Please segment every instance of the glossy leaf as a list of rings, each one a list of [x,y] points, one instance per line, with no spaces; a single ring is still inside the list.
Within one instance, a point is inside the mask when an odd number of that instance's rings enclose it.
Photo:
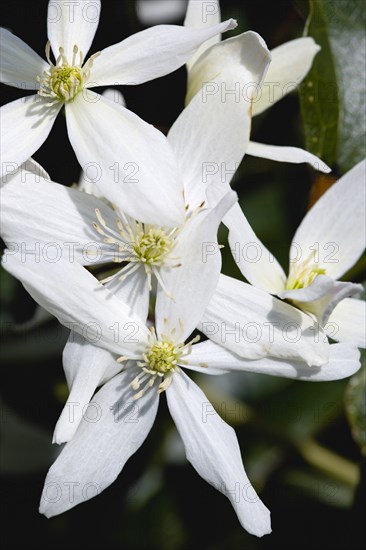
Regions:
[[[366,66],[364,62],[365,40],[364,29],[366,21],[366,11],[364,3],[351,0],[309,0],[310,11],[305,30],[305,34],[313,37],[322,49],[316,58],[312,68],[301,87],[300,94],[305,131],[306,148],[319,156],[330,165],[338,164],[343,174],[364,157],[366,116],[364,87]]]

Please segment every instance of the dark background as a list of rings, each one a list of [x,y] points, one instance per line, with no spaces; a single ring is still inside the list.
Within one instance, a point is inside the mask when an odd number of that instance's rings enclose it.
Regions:
[[[173,456],[174,427],[162,398],[157,422],[145,443],[127,464],[117,481],[99,497],[48,521],[37,510],[46,472],[53,459],[50,442],[53,428],[67,396],[61,361],[61,352],[67,333],[52,320],[18,333],[16,328],[31,318],[36,306],[18,283],[3,274],[1,293],[4,311],[2,322],[4,339],[2,355],[4,361],[2,423],[3,436],[2,519],[1,538],[5,549],[82,548],[147,549],[238,549],[254,550],[307,548],[332,550],[361,547],[362,527],[360,489],[341,468],[332,476],[326,457],[308,461],[301,451],[301,442],[314,438],[322,447],[349,461],[357,469],[362,457],[352,438],[343,407],[343,402],[347,381],[316,385],[268,379],[247,375],[238,378],[234,393],[223,384],[219,388],[202,381],[202,387],[219,408],[234,406],[236,413],[226,418],[236,429],[248,475],[272,514],[273,534],[260,540],[247,534],[240,526],[228,500],[204,482],[187,462]],[[247,157],[238,172],[234,184],[254,228],[268,247],[286,267],[288,249],[293,233],[306,211],[315,173],[305,165],[288,165]],[[235,34],[250,28],[260,33],[270,48],[302,35],[304,19],[293,2],[285,0],[222,0],[223,18],[235,17],[240,25]],[[120,87],[129,108],[166,133],[183,108],[186,76],[183,68],[168,76],[140,86]],[[265,143],[304,146],[298,96],[292,93],[254,121],[252,139]],[[3,3],[1,24],[21,38],[43,57],[46,40],[47,1],[14,0]],[[68,186],[79,179],[79,167],[67,137],[64,116],[59,116],[47,141],[33,157],[49,171],[53,180]],[[137,17],[133,0],[104,0],[100,23],[90,54],[100,50],[144,28]],[[2,86],[2,104],[22,96],[22,91]],[[224,272],[239,276],[228,252],[224,249]]]

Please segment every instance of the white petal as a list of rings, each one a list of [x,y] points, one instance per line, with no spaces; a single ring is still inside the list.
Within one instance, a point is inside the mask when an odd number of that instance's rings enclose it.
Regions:
[[[80,335],[72,331],[63,354],[63,363],[66,377],[70,390],[70,394],[54,432],[54,442],[59,443],[69,441],[73,436],[81,420],[84,409],[89,402],[97,387],[117,374],[122,368],[121,363],[116,362],[118,356],[106,350],[93,345],[88,342]],[[122,283],[115,279],[106,284],[107,289],[123,301],[127,308],[128,314],[137,315],[144,323],[148,317],[149,297],[146,275],[142,266],[141,268],[127,277]],[[131,325],[131,330],[135,328]]]
[[[215,0],[208,2],[205,0],[189,0],[188,2],[186,15],[184,23],[185,27],[200,28],[213,25],[220,23],[221,19],[219,0]],[[201,45],[187,62],[187,68],[189,72],[196,61],[207,49],[221,40],[221,35],[218,34],[205,42]]]
[[[129,308],[120,300],[100,284],[87,270],[77,263],[72,263],[61,260],[55,263],[37,261],[37,257],[26,256],[22,261],[21,256],[8,251],[3,257],[2,263],[3,267],[22,282],[26,289],[39,304],[52,314],[64,325],[80,334],[91,343],[105,348],[120,355],[127,355],[133,357],[139,356],[140,347],[146,343],[148,331],[143,322],[135,315],[129,315]]]
[[[115,480],[128,460],[144,442],[155,420],[159,399],[156,391],[148,392],[137,401],[133,401],[134,390],[129,385],[138,372],[137,368],[130,368],[110,380],[96,395],[84,413],[82,421],[74,437],[65,447],[47,474],[39,511],[49,517],[59,514],[99,494]]]
[[[294,307],[271,296],[266,292],[221,274],[217,288],[206,310],[201,323],[198,328],[214,341],[242,357],[253,359],[267,356],[304,361],[311,366],[320,366],[328,361],[329,353],[329,346],[323,332],[310,317]]]
[[[229,244],[234,258],[240,270],[246,279],[252,284],[261,289],[271,293],[281,292],[284,288],[286,283],[286,276],[282,268],[276,259],[257,237],[247,220],[239,205],[235,204],[225,217],[223,221],[229,230]]]
[[[138,18],[142,24],[149,26],[161,23],[167,23],[181,19],[185,13],[186,5],[186,0],[169,0],[169,3],[164,0],[136,0],[136,11]]]
[[[48,98],[43,98],[37,94],[19,99],[2,106],[0,114],[1,118],[2,137],[1,142],[1,177],[5,176],[16,169],[39,149],[48,136],[58,113],[62,106],[62,102],[57,102],[50,105]]]
[[[69,136],[83,171],[92,171],[94,182],[105,197],[134,218],[143,222],[173,227],[182,224],[184,217],[183,187],[170,145],[163,134],[123,107],[87,89],[84,94],[79,94],[74,101],[66,106],[66,116]]]
[[[37,166],[34,171],[27,171],[31,166],[28,162],[15,172],[6,178],[6,183],[1,186],[1,199],[3,210],[1,218],[1,234],[7,245],[12,251],[18,251],[23,255],[38,251],[41,260],[57,262],[62,256],[71,262],[75,260],[84,264],[97,263],[103,260],[102,252],[106,247],[101,236],[94,229],[92,224],[97,221],[94,209],[98,208],[109,227],[116,227],[117,214],[101,200],[71,188],[46,180],[40,176]],[[88,254],[89,248],[94,254]]]
[[[231,95],[237,98],[237,102],[248,104],[252,109],[252,101],[260,91],[260,85],[264,78],[271,60],[271,55],[262,37],[253,31],[249,31],[214,45],[203,53],[190,70],[188,76],[186,103],[188,103],[202,87],[204,83],[211,83],[211,93],[218,93],[223,96],[223,102]],[[213,86],[216,81],[221,82],[219,87]],[[237,77],[233,79],[229,76],[233,74]]]
[[[224,102],[219,92],[205,97],[201,94],[196,95],[174,123],[168,135],[168,139],[172,146],[183,178],[185,200],[190,210],[194,210],[205,198],[207,186],[216,184],[222,186],[223,194],[230,188],[229,184],[245,153],[249,140],[251,123],[250,104],[237,102],[235,96],[229,95]]]
[[[234,39],[230,39],[209,50],[207,62],[212,69],[201,92],[195,95],[173,125],[168,135],[168,139],[172,145],[184,180],[186,202],[193,208],[200,203],[209,184],[220,183],[223,188],[229,184],[245,153],[248,145],[251,125],[251,96],[248,90],[244,93],[248,85],[252,89],[263,77],[269,62],[269,53],[261,38],[256,33],[248,32]],[[228,63],[231,57],[238,62],[233,64]],[[200,80],[199,89],[204,84]]]
[[[77,186],[77,189],[87,194],[92,195],[99,198],[102,198],[102,195],[98,188],[89,177],[86,177],[86,174],[82,170],[80,176]]]
[[[177,335],[183,342],[192,333],[201,319],[204,311],[217,285],[221,268],[221,255],[217,241],[217,231],[223,216],[237,198],[234,192],[229,191],[216,207],[196,214],[188,221],[177,238],[177,244],[174,250],[174,255],[178,258],[177,263],[182,264],[179,268],[161,268],[160,273],[166,287],[172,297],[167,296],[166,291],[158,285],[155,316],[156,320],[156,329],[158,334],[166,333],[165,319],[169,320],[169,329],[177,329]]]
[[[145,323],[148,317],[149,301],[150,294],[145,270],[142,264],[136,271],[130,274],[121,282],[117,277],[106,284],[107,289],[120,299],[125,305],[129,314],[135,315]]]
[[[0,28],[0,50],[1,54],[0,61],[0,81],[8,85],[23,89],[34,90],[38,88],[38,84],[36,78],[38,76],[42,76],[44,71],[48,69],[49,65],[31,48],[19,38],[6,29]]]
[[[107,88],[102,94],[105,98],[124,107],[126,107],[126,101],[123,95],[119,90],[111,88]]]
[[[42,178],[46,180],[51,180],[50,176],[43,167],[32,158],[30,158],[22,165],[21,169],[23,168],[25,171],[32,172]],[[7,180],[6,179],[5,184]]]
[[[296,163],[294,164],[305,163],[309,163],[314,169],[328,174],[331,170],[323,161],[316,156],[300,148],[295,147],[275,146],[254,142],[250,141],[247,150],[247,155],[268,159],[281,162]]]
[[[253,104],[253,116],[257,115],[271,106],[297,87],[304,78],[310,69],[314,58],[320,48],[311,37],[303,37],[285,43],[271,51],[272,61],[267,74],[260,93],[257,100]]]
[[[342,342],[349,343],[362,348],[366,348],[366,304],[364,300],[350,298],[346,298],[339,303],[330,315],[329,320],[325,328],[325,330],[329,337]]]
[[[223,370],[228,371],[242,371],[281,377],[298,379],[308,381],[326,381],[342,379],[352,375],[360,368],[360,354],[358,350],[350,345],[342,344],[334,344],[330,346],[330,354],[328,362],[318,367],[314,366],[310,367],[306,363],[299,361],[279,359],[268,357],[255,360],[245,359],[211,341],[207,341],[192,346],[192,353],[187,358],[190,367],[196,370],[195,366],[201,362],[205,357],[205,361],[208,366],[209,375],[213,369],[218,369],[221,374]]]
[[[100,0],[94,0],[91,2],[71,2],[63,0],[51,0],[48,5],[47,24],[48,35],[55,58],[59,56],[59,48],[62,47],[69,62],[71,64],[74,45],[77,45],[85,58],[89,50],[99,23],[101,4]]]
[[[184,64],[202,43],[216,35],[236,27],[236,22],[231,19],[220,24],[200,29],[191,29],[183,26],[167,25],[158,25],[142,31],[131,36],[119,43],[102,50],[101,55],[95,59],[88,86],[100,86],[117,84],[140,84],[173,72]]]
[[[209,2],[206,0],[188,0],[187,9],[184,24],[185,26],[193,28],[201,28],[207,26],[211,26],[220,23],[221,19],[220,7],[219,0],[213,0]]]
[[[242,462],[239,445],[234,430],[220,418],[202,391],[183,372],[173,376],[172,382],[167,391],[168,406],[184,444],[187,458],[202,478],[228,497],[236,513],[241,524],[249,533],[260,536],[271,532],[270,521],[270,512],[260,500],[246,475]]]
[[[348,172],[325,192],[315,204],[303,219],[293,239],[295,249],[300,251],[302,261],[311,256],[322,267],[326,269],[326,274],[336,279],[342,276],[348,269],[352,267],[361,255],[365,247],[366,231],[365,217],[366,161],[362,161]]]
[[[214,375],[218,375],[225,374],[229,371],[223,367],[221,369],[218,362],[213,361],[211,365],[208,367],[207,359],[211,357],[211,349],[215,349],[221,347],[208,339],[207,341],[192,345],[191,349],[191,353],[186,357],[185,356],[184,364],[180,364],[183,368],[191,370],[205,374]],[[209,344],[212,344],[212,348],[208,347]],[[231,354],[226,349],[225,352]]]
[[[53,443],[60,444],[71,440],[75,433],[82,419],[88,404],[94,394],[96,389],[101,383],[103,379],[108,379],[112,378],[121,370],[122,366],[116,360],[118,356],[87,342],[83,337],[72,331],[63,353],[63,361],[65,373],[70,391],[69,396],[58,421],[56,425],[53,437]]]
[[[345,282],[336,281],[324,275],[318,275],[311,284],[307,287],[299,289],[281,292],[279,295],[282,299],[292,300],[297,307],[316,316],[317,319],[322,327],[327,323],[329,316],[338,303],[345,298],[353,296],[360,293],[363,289],[362,285]]]

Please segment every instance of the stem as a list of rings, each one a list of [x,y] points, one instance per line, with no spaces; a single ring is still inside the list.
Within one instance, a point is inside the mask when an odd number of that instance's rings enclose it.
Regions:
[[[327,474],[352,487],[356,487],[359,483],[360,475],[359,469],[357,465],[351,461],[325,448],[310,438],[302,442],[296,443],[296,447],[302,456],[308,463]]]

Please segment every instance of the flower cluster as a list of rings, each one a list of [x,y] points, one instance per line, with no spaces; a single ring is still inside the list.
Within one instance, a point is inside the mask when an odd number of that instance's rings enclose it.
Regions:
[[[309,37],[291,41],[270,52],[262,38],[252,30],[222,41],[221,34],[236,27],[235,20],[220,21],[219,7],[205,15],[205,1],[189,0],[184,26],[155,25],[97,53],[85,60],[97,28],[101,5],[95,0],[96,18],[83,16],[83,1],[75,4],[71,21],[67,1],[53,0],[49,3],[46,62],[10,31],[1,30],[3,83],[38,91],[2,107],[2,203],[1,234],[7,246],[1,265],[22,282],[33,298],[72,331],[62,357],[70,394],[54,431],[54,443],[67,443],[48,473],[40,509],[49,518],[85,501],[84,485],[93,481],[102,491],[114,481],[131,455],[141,446],[155,421],[160,397],[163,393],[185,447],[187,457],[201,477],[228,496],[244,529],[259,537],[270,532],[270,513],[252,489],[251,497],[238,499],[227,489],[238,483],[249,486],[235,433],[215,412],[203,423],[202,408],[207,399],[185,370],[215,375],[238,370],[312,381],[334,380],[350,376],[360,367],[358,347],[365,346],[364,309],[356,296],[363,287],[339,280],[363,253],[365,237],[363,202],[366,163],[360,163],[333,185],[307,214],[294,236],[288,276],[253,232],[230,186],[232,171],[223,174],[217,167],[239,165],[245,154],[292,163],[306,162],[322,172],[331,171],[322,161],[306,151],[292,147],[277,147],[250,141],[251,118],[282,98],[287,82],[301,83],[320,48]],[[186,106],[166,136],[108,96],[96,94],[91,88],[115,84],[140,84],[169,73],[186,64],[188,72]],[[64,106],[69,139],[83,171],[79,188],[62,186],[52,180],[31,157],[47,138],[56,117]],[[227,226],[231,251],[246,282],[221,275],[221,258],[217,235],[221,222]],[[56,499],[47,498],[47,488],[71,478],[76,481],[72,501],[66,494]],[[88,423],[80,412],[93,400],[102,412],[99,422]],[[126,423],[118,412],[127,403],[137,403],[138,423]],[[337,344],[330,340],[328,321],[338,322]],[[250,244],[259,253],[254,261],[239,253]],[[69,406],[76,402],[81,405],[70,422]],[[103,277],[97,279],[91,267],[103,265]],[[274,96],[269,97],[269,82],[278,82]],[[91,178],[89,169],[97,167],[98,175]]]

